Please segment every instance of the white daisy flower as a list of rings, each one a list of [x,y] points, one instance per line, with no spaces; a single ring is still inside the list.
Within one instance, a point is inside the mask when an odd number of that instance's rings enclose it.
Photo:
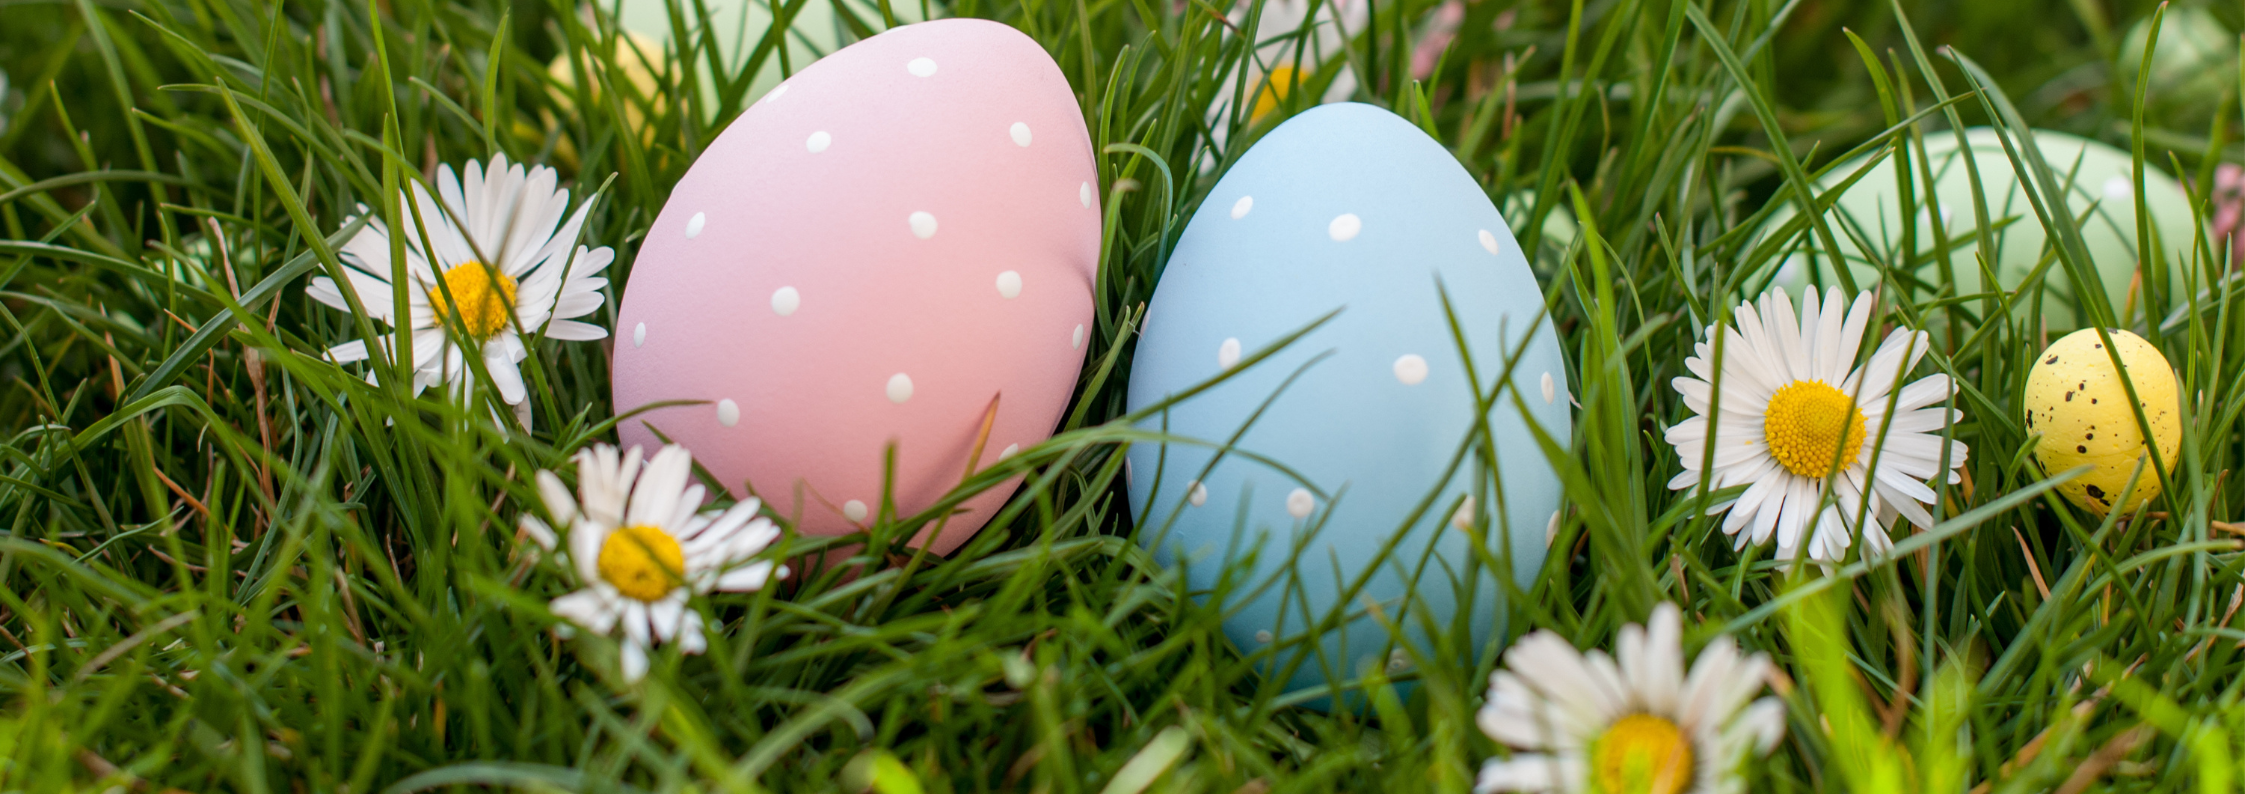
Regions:
[[[570,531],[566,554],[583,588],[552,601],[553,613],[599,634],[622,626],[622,668],[626,679],[635,681],[646,673],[650,648],[661,642],[675,642],[686,654],[705,651],[701,614],[687,607],[689,597],[714,591],[753,592],[789,570],[769,560],[749,562],[779,537],[780,531],[770,520],[757,516],[761,501],[750,497],[721,512],[700,510],[705,488],[691,482],[691,453],[677,444],[664,447],[643,466],[638,446],[621,456],[614,446],[596,445],[577,454],[579,496],[574,498],[551,471],[540,471],[536,480],[547,511]],[[527,513],[520,522],[524,534],[550,552],[559,541],[552,527]]]
[[[1666,440],[1676,449],[1684,470],[1668,484],[1674,490],[1690,489],[1707,479],[1712,489],[1751,484],[1737,499],[1712,506],[1709,515],[1729,511],[1721,527],[1739,549],[1776,540],[1778,559],[1792,561],[1802,554],[1823,564],[1843,560],[1851,546],[1859,516],[1870,519],[1862,533],[1866,557],[1892,547],[1886,531],[1897,514],[1924,528],[1935,524],[1926,507],[1937,499],[1927,480],[1945,472],[1948,483],[1956,483],[1968,452],[1965,443],[1947,441],[1947,470],[1942,469],[1943,427],[1962,420],[1963,412],[1943,407],[1956,388],[1946,374],[1934,374],[1896,389],[1898,382],[1922,357],[1930,344],[1926,332],[1895,328],[1862,367],[1851,369],[1877,301],[1866,291],[1844,308],[1841,291],[1831,288],[1821,302],[1813,289],[1805,291],[1798,321],[1787,294],[1773,289],[1758,306],[1742,303],[1736,313],[1737,329],[1711,325],[1706,335],[1725,334],[1720,373],[1711,342],[1701,342],[1684,364],[1695,377],[1678,377],[1672,382],[1694,415],[1668,430]],[[1722,384],[1711,476],[1702,471],[1710,430],[1709,413],[1716,383]]]
[[[1489,760],[1477,779],[1476,794],[1504,791],[1627,794],[1726,794],[1743,789],[1738,771],[1749,750],[1767,754],[1784,735],[1786,709],[1775,696],[1751,700],[1766,684],[1770,663],[1762,653],[1743,657],[1729,638],[1719,638],[1704,649],[1686,673],[1682,654],[1680,613],[1672,603],[1657,604],[1647,628],[1628,624],[1618,634],[1618,661],[1599,650],[1581,654],[1563,638],[1545,629],[1527,636],[1505,654],[1506,667],[1493,673],[1487,701],[1476,717],[1484,733],[1513,750],[1509,758]]]
[[[569,319],[589,314],[603,305],[606,280],[596,276],[615,259],[610,247],[591,249],[574,245],[592,202],[585,202],[564,222],[570,191],[557,188],[554,169],[510,164],[502,153],[487,168],[470,160],[463,181],[446,165],[439,167],[436,201],[419,183],[412,184],[413,205],[418,208],[420,227],[404,230],[408,318],[395,317],[391,260],[391,234],[380,217],[361,204],[354,217],[366,217],[366,224],[340,251],[352,288],[371,319],[412,332],[416,392],[435,383],[464,383],[467,372],[462,334],[477,341],[493,386],[508,405],[523,405],[527,393],[517,365],[529,355],[521,336],[526,333],[564,340],[599,340],[608,334],[599,326]],[[348,311],[350,306],[332,278],[316,277],[306,292],[321,303]],[[369,357],[365,339],[331,347],[328,357],[341,364]],[[381,336],[376,343],[393,350],[394,333]],[[403,216],[410,225],[414,217],[410,209]]]

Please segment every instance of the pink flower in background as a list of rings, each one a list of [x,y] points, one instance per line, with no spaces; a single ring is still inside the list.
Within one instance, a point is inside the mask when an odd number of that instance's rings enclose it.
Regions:
[[[2217,168],[2212,196],[2212,232],[2218,242],[2225,242],[2230,246],[2232,266],[2245,262],[2245,235],[2240,235],[2240,226],[2245,224],[2245,167],[2225,162]]]
[[[1429,29],[1415,49],[1412,56],[1411,71],[1414,78],[1423,80],[1430,76],[1438,64],[1442,54],[1454,37],[1465,16],[1465,10],[1462,0],[1447,0],[1436,10]]]

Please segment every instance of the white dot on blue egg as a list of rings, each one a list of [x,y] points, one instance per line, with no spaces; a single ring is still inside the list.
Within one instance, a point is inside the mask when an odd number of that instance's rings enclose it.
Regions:
[[[1416,354],[1406,354],[1396,359],[1392,367],[1395,378],[1404,385],[1417,385],[1425,381],[1429,373],[1429,366],[1424,358]]]
[[[1274,636],[1272,632],[1266,629],[1257,631],[1254,636],[1257,642],[1267,644],[1274,640]]]
[[[1218,352],[1218,362],[1221,368],[1229,368],[1238,362],[1241,354],[1241,345],[1239,340],[1235,338],[1227,338],[1220,344]]]
[[[1556,398],[1556,386],[1554,376],[1549,372],[1544,372],[1541,377],[1541,390],[1544,401],[1548,404],[1554,403]]]
[[[1197,480],[1190,483],[1188,498],[1189,503],[1195,507],[1204,506],[1208,498],[1208,492],[1205,486]]]
[[[1330,238],[1338,242],[1345,242],[1357,236],[1362,231],[1362,220],[1356,215],[1352,213],[1345,213],[1335,218],[1330,222],[1328,230]]]
[[[1451,525],[1459,529],[1470,529],[1473,523],[1476,504],[1476,500],[1472,495],[1468,495],[1451,519]]]
[[[1308,517],[1314,509],[1316,504],[1314,496],[1304,488],[1296,488],[1290,492],[1286,498],[1286,508],[1288,513],[1295,518],[1299,519]]]
[[[1478,231],[1478,239],[1482,247],[1491,255],[1495,255],[1499,253],[1499,244],[1497,239],[1489,230],[1483,229]]]
[[[1244,195],[1233,204],[1230,213],[1230,217],[1235,220],[1243,218],[1252,210],[1253,204],[1253,197]]]

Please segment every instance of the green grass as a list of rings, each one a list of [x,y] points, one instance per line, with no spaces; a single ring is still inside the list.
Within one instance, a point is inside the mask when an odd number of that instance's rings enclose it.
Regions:
[[[615,291],[669,188],[780,62],[779,46],[715,68],[676,69],[665,103],[637,93],[615,68],[614,30],[555,2],[262,3],[245,0],[0,0],[0,380],[0,791],[403,791],[483,784],[570,791],[852,791],[909,776],[927,791],[1464,791],[1494,747],[1471,722],[1495,659],[1426,658],[1400,691],[1384,680],[1333,682],[1371,694],[1364,714],[1292,708],[1220,634],[1220,615],[1134,543],[1119,476],[1131,322],[1212,176],[1198,173],[1210,104],[1240,88],[1244,41],[1204,3],[965,0],[924,9],[1014,24],[1052,52],[1083,101],[1111,202],[1093,350],[1064,433],[1008,463],[1028,476],[1015,517],[951,560],[869,556],[866,576],[811,575],[758,594],[713,596],[709,654],[661,653],[643,685],[613,681],[612,644],[559,640],[545,604],[566,581],[520,558],[512,527],[536,497],[528,476],[613,433],[601,346],[544,343],[527,363],[536,433],[495,430],[485,410],[364,381],[317,358],[361,330],[302,293],[309,276],[330,269],[346,210],[435,169],[497,152],[564,165],[578,193],[603,192],[585,241],[616,248]],[[1510,620],[1599,647],[1661,599],[1684,606],[1691,647],[1725,631],[1787,671],[1788,737],[1748,778],[1753,791],[2052,790],[2235,791],[2245,720],[2236,605],[2245,588],[2237,518],[2245,326],[2231,291],[2150,284],[2137,318],[2188,308],[2180,328],[2146,329],[2184,379],[2185,441],[2154,512],[2100,522],[2045,493],[2018,403],[2042,330],[2004,307],[2039,290],[1921,302],[1889,288],[1890,319],[1937,329],[1926,365],[1959,380],[1969,487],[1943,489],[1939,528],[1897,539],[1910,553],[1790,578],[1763,553],[1736,554],[1694,499],[1662,487],[1678,467],[1660,432],[1687,414],[1670,385],[1700,328],[1763,285],[1789,249],[1832,250],[1845,224],[1797,222],[1770,236],[1753,228],[1855,148],[1914,158],[1923,139],[1986,122],[2064,130],[2111,142],[2206,189],[2215,159],[2240,160],[2237,93],[2145,98],[2112,64],[2148,2],[1651,0],[1473,2],[1439,72],[1413,82],[1408,57],[1435,2],[1381,2],[1346,52],[1367,100],[1401,112],[1454,150],[1536,252],[1583,406],[1568,444],[1570,520]],[[2049,251],[2052,278],[2094,283],[2085,254],[2067,244]],[[545,67],[566,56],[601,92],[563,90]],[[1575,211],[1582,236],[1538,240],[1543,216]],[[674,0],[674,29],[695,40],[705,2]],[[2228,265],[2206,239],[2190,272],[2201,287]],[[888,26],[879,10],[841,22],[846,39]],[[905,516],[873,530],[876,549],[917,527]],[[1230,131],[1228,164],[1267,124]],[[2066,164],[2019,164],[2045,183]]]

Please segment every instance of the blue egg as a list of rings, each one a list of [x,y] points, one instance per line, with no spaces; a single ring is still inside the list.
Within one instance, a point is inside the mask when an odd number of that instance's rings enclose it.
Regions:
[[[1410,659],[1381,620],[1400,627],[1420,654],[1436,653],[1422,624],[1472,633],[1449,650],[1475,653],[1503,634],[1504,592],[1494,568],[1507,558],[1519,589],[1532,590],[1561,500],[1561,484],[1530,430],[1532,422],[1564,448],[1571,436],[1567,373],[1557,337],[1545,317],[1543,293],[1519,246],[1485,193],[1445,148],[1406,120],[1368,104],[1333,104],[1300,113],[1261,139],[1215,186],[1184,230],[1155,292],[1133,364],[1129,395],[1132,411],[1144,410],[1239,367],[1228,380],[1147,417],[1140,429],[1169,433],[1169,444],[1139,443],[1128,451],[1130,491],[1142,538],[1165,564],[1182,564],[1193,590],[1210,594],[1228,574],[1225,632],[1247,654],[1275,648],[1266,670],[1277,673],[1314,646],[1286,681],[1289,692],[1358,678],[1374,664],[1401,674]],[[1447,292],[1483,394],[1496,390],[1508,357],[1518,355],[1510,380],[1487,415],[1496,465],[1485,469],[1467,446],[1476,414],[1475,389],[1441,299]],[[1260,351],[1338,309],[1332,319],[1266,359],[1243,366]],[[1304,641],[1345,602],[1348,613],[1314,641]],[[1486,554],[1476,554],[1468,527],[1486,527]]]

